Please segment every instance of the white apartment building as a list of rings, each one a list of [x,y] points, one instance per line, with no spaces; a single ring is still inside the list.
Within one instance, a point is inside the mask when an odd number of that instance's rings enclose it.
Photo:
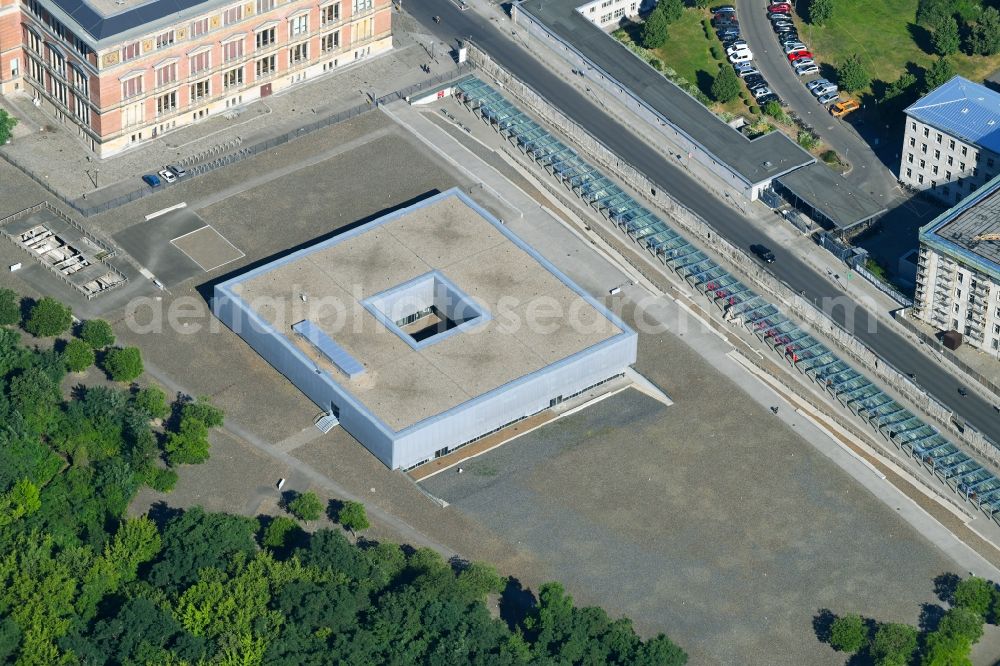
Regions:
[[[914,315],[941,331],[953,330],[962,333],[964,342],[1000,360],[1000,176],[920,230],[920,247]]]
[[[956,204],[1000,173],[1000,93],[957,76],[932,91],[905,110],[907,117],[899,170],[899,182],[914,189],[927,192],[949,205]]]

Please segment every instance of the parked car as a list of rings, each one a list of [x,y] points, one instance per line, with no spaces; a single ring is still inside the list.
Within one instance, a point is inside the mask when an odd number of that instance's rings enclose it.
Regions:
[[[791,22],[792,20],[791,15],[786,12],[774,12],[768,14],[768,18],[772,23],[778,21],[786,21]]]
[[[737,52],[729,56],[729,60],[731,63],[744,62],[749,62],[753,60],[753,56],[752,51],[746,50]]]
[[[739,22],[734,18],[727,18],[723,19],[715,19],[711,22],[716,29],[730,28],[735,27],[739,27]]]
[[[151,187],[157,187],[161,185],[161,182],[158,176],[153,174],[148,174],[143,176],[142,175],[142,180]]]
[[[721,30],[716,33],[718,38],[721,40],[724,40],[731,37],[739,37],[740,33],[739,29],[733,28],[729,28],[731,29]]]
[[[765,86],[756,89],[751,91],[754,97],[758,101],[763,98],[773,96],[774,94],[772,90],[765,85]]]
[[[723,5],[711,9],[713,14],[718,13],[729,13],[736,14],[736,8],[732,6],[727,5]]]
[[[176,182],[177,178],[172,172],[166,169],[163,169],[158,172],[160,179],[168,184]]]
[[[751,63],[741,63],[733,65],[734,69],[738,73],[750,69],[754,69],[754,65]]]
[[[858,101],[853,99],[848,99],[835,103],[830,109],[832,115],[839,118],[844,116],[861,107]]]
[[[752,90],[763,85],[763,86],[767,86],[766,81],[762,76],[758,75],[752,75],[744,78],[745,84],[747,85],[748,89]]]
[[[812,91],[816,88],[831,84],[831,82],[825,78],[821,78],[810,81],[805,84],[808,90]]]
[[[727,55],[730,55],[736,52],[749,50],[749,47],[745,44],[738,44],[728,47],[726,50]]]
[[[816,87],[811,90],[812,94],[818,97],[832,93],[836,93],[839,90],[837,85],[830,83],[820,86]]]
[[[745,69],[741,71],[737,71],[738,76],[746,80],[750,79],[752,77],[761,76],[760,72],[754,66],[753,68],[752,63],[740,63],[745,65],[750,64],[751,66],[749,69]]]
[[[808,51],[808,47],[804,43],[798,42],[793,42],[783,47],[786,54],[803,51]]]
[[[798,34],[794,24],[788,23],[784,23],[780,25],[773,25],[775,32],[781,37],[793,36],[798,39]]]
[[[727,49],[727,52],[731,48],[737,47],[737,49],[741,47],[749,48],[747,42],[743,39],[738,37],[730,40],[726,40],[723,44]]]
[[[757,103],[762,106],[772,101],[776,102],[780,104],[781,102],[780,98],[775,94],[771,94],[756,98]]]
[[[800,68],[815,65],[814,59],[810,58],[802,58],[790,62],[793,68]]]
[[[174,165],[167,165],[166,169],[173,173],[178,179],[185,177],[188,173],[187,170],[182,167]]]
[[[775,256],[769,248],[760,244],[755,244],[750,246],[751,252],[766,263],[773,263],[775,260]]]
[[[796,68],[797,75],[801,76],[817,74],[820,72],[819,67],[814,64],[810,64],[804,67]]]
[[[790,20],[782,18],[778,18],[772,22],[772,27],[777,31],[782,28],[795,29],[793,24]]]
[[[791,62],[804,59],[813,59],[813,54],[808,51],[800,51],[787,54],[787,59]]]
[[[830,92],[819,97],[818,102],[822,105],[826,105],[839,100],[839,94],[836,92]]]
[[[791,13],[792,9],[791,5],[787,3],[780,2],[778,3],[772,3],[768,8],[768,13]]]

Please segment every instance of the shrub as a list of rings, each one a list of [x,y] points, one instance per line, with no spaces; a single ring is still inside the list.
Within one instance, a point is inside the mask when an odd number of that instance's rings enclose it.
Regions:
[[[319,497],[314,492],[307,492],[298,495],[293,499],[287,503],[286,509],[293,515],[301,520],[310,521],[318,519],[323,514],[323,505]]]
[[[759,106],[751,104],[749,108],[749,113],[755,115],[759,115],[761,114],[761,110]]]
[[[174,489],[178,479],[178,475],[175,470],[167,468],[166,469],[153,466],[146,472],[145,479],[146,484],[151,488],[159,492],[168,493]]]
[[[70,309],[55,299],[44,297],[32,307],[24,329],[33,335],[40,337],[56,336],[68,330],[72,323],[72,315]]]
[[[830,633],[830,644],[834,649],[848,653],[855,653],[861,650],[867,642],[867,631],[863,620],[860,615],[853,614],[835,618],[831,626]]]
[[[110,324],[107,321],[99,319],[93,319],[83,323],[80,334],[80,338],[86,342],[94,349],[102,349],[115,343],[115,336]]]
[[[93,349],[84,341],[77,339],[72,339],[67,344],[61,355],[69,371],[74,372],[82,372],[95,363],[95,355]]]
[[[835,151],[831,149],[823,152],[820,157],[825,162],[829,164],[840,164],[840,159],[838,155]]]
[[[763,112],[767,115],[779,120],[783,119],[785,115],[779,101],[771,100],[766,103],[763,107]]]
[[[800,146],[807,150],[813,150],[818,144],[818,138],[810,132],[801,129],[798,133],[797,140]]]
[[[710,48],[712,58],[718,61],[723,61],[723,55],[720,47],[716,45],[712,45]]]
[[[19,323],[20,319],[20,300],[18,296],[14,291],[7,289],[0,289],[0,325],[13,325]]]
[[[138,391],[135,396],[135,405],[139,409],[151,419],[162,419],[167,417],[170,413],[170,408],[167,402],[165,393],[156,386],[149,386]]]
[[[656,58],[651,58],[649,61],[650,66],[651,66],[658,71],[662,73],[663,67],[663,63],[660,59]]]
[[[144,369],[139,349],[135,347],[126,347],[124,348],[115,348],[108,350],[103,359],[102,367],[115,382],[131,382],[142,374]]]

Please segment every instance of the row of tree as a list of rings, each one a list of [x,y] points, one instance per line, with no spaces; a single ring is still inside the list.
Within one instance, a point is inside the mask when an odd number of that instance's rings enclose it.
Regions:
[[[433,551],[365,541],[351,543],[339,529],[322,529],[310,535],[297,521],[285,516],[255,518],[157,506],[148,517],[126,518],[127,507],[142,484],[165,490],[177,476],[167,465],[202,461],[208,456],[207,431],[222,424],[224,414],[205,400],[169,402],[158,388],[76,387],[65,393],[67,362],[64,351],[25,347],[12,325],[19,322],[37,335],[65,332],[58,310],[40,302],[0,324],[0,662],[28,666],[62,664],[175,666],[212,663],[226,666],[415,663],[535,663],[685,664],[687,655],[664,635],[642,641],[627,619],[612,620],[600,608],[577,608],[558,584],[544,585],[535,604],[502,603],[502,620],[489,612],[486,600],[510,585],[488,565],[445,561]],[[329,514],[353,533],[368,527],[363,505],[346,502],[330,505]],[[285,508],[303,521],[318,518],[324,505],[314,493],[291,496]],[[100,349],[114,343],[108,327],[84,324],[77,339]],[[12,300],[0,298],[0,317]]]
[[[983,7],[977,0],[919,0],[916,17],[917,23],[930,32],[930,46],[934,53],[943,56],[951,55],[962,51],[969,55],[995,55],[1000,52],[1000,12],[993,6]]]
[[[993,582],[977,577],[962,579],[953,574],[945,574],[936,580],[939,598],[951,606],[945,612],[936,606],[929,607],[942,612],[926,612],[919,629],[910,625],[891,623],[882,623],[854,614],[837,617],[824,610],[817,617],[817,626],[820,638],[839,651],[859,656],[864,663],[871,663],[877,666],[905,666],[916,664],[923,666],[958,666],[970,664],[969,657],[972,647],[983,635],[985,623],[997,624],[1000,619],[1000,588]]]

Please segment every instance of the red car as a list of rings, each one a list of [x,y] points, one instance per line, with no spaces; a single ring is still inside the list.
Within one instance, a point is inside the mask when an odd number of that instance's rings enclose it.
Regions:
[[[787,55],[789,61],[793,62],[803,58],[807,58],[812,59],[814,55],[810,52],[806,51],[802,51],[800,52],[794,52]]]
[[[791,8],[790,4],[786,3],[777,3],[769,6],[768,13],[776,13],[791,14]]]

